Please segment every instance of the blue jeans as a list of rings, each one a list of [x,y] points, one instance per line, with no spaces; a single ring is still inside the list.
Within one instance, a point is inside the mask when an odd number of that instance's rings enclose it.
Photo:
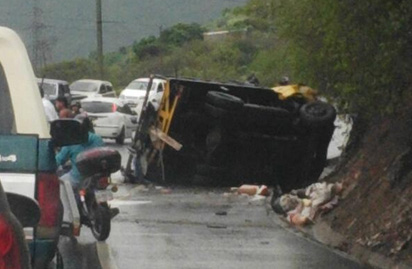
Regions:
[[[60,177],[60,179],[66,181],[70,182],[71,186],[72,184],[73,190],[78,190],[80,183],[79,181],[72,176],[70,170],[69,172]]]

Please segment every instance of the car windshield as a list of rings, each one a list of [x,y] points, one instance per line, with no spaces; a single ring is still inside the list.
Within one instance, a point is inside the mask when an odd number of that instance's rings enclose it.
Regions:
[[[71,91],[84,92],[97,92],[98,90],[98,86],[97,84],[93,82],[78,81],[73,83],[70,86]]]
[[[115,111],[116,106],[114,103],[108,102],[93,101],[89,102],[82,102],[82,104],[81,105],[84,110],[89,113],[111,113],[114,111]]]
[[[134,81],[130,83],[126,88],[128,89],[137,90],[141,90],[146,91],[149,83],[148,82],[140,81]],[[154,83],[152,86],[152,90],[154,87]]]
[[[40,82],[38,83],[39,87],[42,87],[45,96],[55,96],[57,92],[57,89],[56,84],[52,83],[42,82],[44,83]]]

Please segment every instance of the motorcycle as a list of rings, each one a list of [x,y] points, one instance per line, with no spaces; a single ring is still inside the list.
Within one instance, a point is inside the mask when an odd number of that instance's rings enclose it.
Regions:
[[[111,228],[111,219],[120,211],[116,208],[111,208],[108,203],[113,197],[113,192],[118,191],[115,186],[108,190],[107,188],[112,184],[110,175],[120,169],[121,165],[121,157],[119,152],[113,149],[107,148],[97,148],[85,151],[79,154],[76,159],[76,165],[83,179],[78,190],[78,205],[81,219],[81,223],[91,228],[93,236],[99,241],[105,241],[109,236]]]

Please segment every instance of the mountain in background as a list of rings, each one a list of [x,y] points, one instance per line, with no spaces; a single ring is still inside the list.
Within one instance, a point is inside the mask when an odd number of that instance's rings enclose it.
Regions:
[[[32,59],[35,53],[47,63],[87,56],[96,48],[95,0],[12,0],[0,0],[0,25],[12,28],[18,32],[27,46]],[[103,10],[104,52],[116,51],[121,47],[130,45],[136,40],[152,35],[158,35],[159,31],[180,22],[187,23],[194,22],[204,24],[219,17],[224,9],[246,4],[247,0],[102,0]]]

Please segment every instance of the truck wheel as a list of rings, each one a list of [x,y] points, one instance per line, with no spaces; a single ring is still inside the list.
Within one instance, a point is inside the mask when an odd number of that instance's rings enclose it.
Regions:
[[[231,111],[235,110],[239,110],[243,107],[244,103],[241,99],[235,96],[228,94],[220,92],[215,91],[211,91],[207,93],[206,98],[206,103],[210,104],[216,107],[223,108]]]
[[[243,121],[239,122],[242,124],[244,130],[253,130],[257,132],[270,133],[291,133],[293,129],[293,117],[291,113],[285,109],[281,108],[275,107],[262,106],[253,104],[245,104],[243,108]]]
[[[331,105],[320,101],[311,102],[306,104],[301,107],[299,114],[303,124],[307,126],[314,127],[323,126],[328,124],[333,123],[336,117],[336,112],[335,108]]]

